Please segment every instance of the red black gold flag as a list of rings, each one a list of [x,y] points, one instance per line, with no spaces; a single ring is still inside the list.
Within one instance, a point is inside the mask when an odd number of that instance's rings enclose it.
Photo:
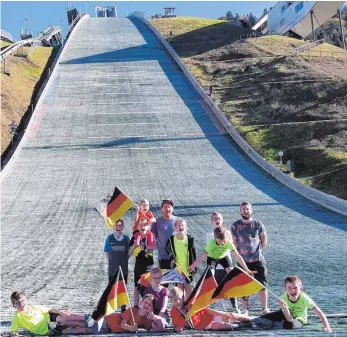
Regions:
[[[126,194],[125,194],[117,187],[116,187],[113,194],[107,202],[106,207],[100,212],[104,218],[108,227],[108,228],[112,228],[113,224],[127,212],[134,204],[132,200],[128,198]]]
[[[198,312],[204,308],[210,305],[212,296],[214,292],[217,287],[216,281],[211,271],[210,265],[206,269],[197,283],[188,299],[186,300],[185,305],[189,307],[190,309],[186,316],[186,320],[190,319],[193,316]]]
[[[109,315],[115,312],[117,308],[123,305],[129,304],[129,301],[122,274],[120,266],[119,268],[115,273],[112,278],[102,295],[97,305],[97,306],[92,315],[92,318],[97,321],[98,321],[104,317]]]
[[[212,296],[213,302],[219,299],[226,298],[235,298],[249,296],[258,292],[264,288],[261,284],[252,278],[251,276],[237,268],[234,268],[228,273],[218,286]]]

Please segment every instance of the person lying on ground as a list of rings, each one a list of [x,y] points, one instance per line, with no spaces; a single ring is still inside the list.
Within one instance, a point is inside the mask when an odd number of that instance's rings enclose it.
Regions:
[[[46,335],[50,333],[50,330],[54,330],[59,325],[70,327],[85,327],[85,316],[80,314],[72,314],[56,309],[50,309],[44,306],[38,305],[30,305],[24,292],[22,291],[14,291],[10,297],[12,304],[16,309],[16,310],[13,316],[12,323],[10,329],[12,337],[18,335],[18,330],[21,326],[25,330],[37,335]]]
[[[194,315],[188,320],[186,321],[185,317],[189,310],[188,306],[184,306],[183,292],[179,287],[175,287],[170,290],[170,299],[173,305],[170,314],[174,328],[176,332],[182,332],[185,328],[199,330],[235,330],[241,326],[236,322],[251,322],[253,318],[242,314],[221,312],[210,308],[203,309]]]
[[[320,319],[323,324],[323,331],[328,332],[333,332],[325,315],[313,300],[305,293],[303,291],[301,279],[297,276],[287,276],[284,282],[285,292],[279,297],[281,298],[280,303],[281,309],[277,311],[266,314],[258,318],[254,319],[254,323],[256,324],[270,327],[275,326],[285,329],[297,329],[301,328],[307,324],[307,314],[308,310],[312,310]]]
[[[144,329],[148,331],[159,332],[165,331],[162,322],[162,317],[158,316],[153,313],[153,307],[154,295],[146,294],[142,299],[138,308],[136,307],[129,308],[123,313],[113,313],[103,318],[103,321],[98,322],[94,322],[93,326],[89,328],[77,328],[65,329],[61,332],[65,334],[75,335],[86,334],[99,334],[114,333],[137,332],[138,329]]]

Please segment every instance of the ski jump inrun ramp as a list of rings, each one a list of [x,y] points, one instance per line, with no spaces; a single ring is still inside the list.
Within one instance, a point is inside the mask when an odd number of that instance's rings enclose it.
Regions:
[[[13,312],[9,299],[10,293],[17,289],[25,289],[32,302],[75,312],[91,312],[107,282],[106,260],[103,251],[104,241],[109,232],[93,206],[117,186],[134,200],[146,197],[150,200],[156,214],[160,217],[160,203],[163,198],[172,198],[175,203],[175,214],[187,220],[190,234],[195,237],[198,253],[202,253],[206,232],[212,231],[209,221],[212,212],[218,210],[224,214],[227,226],[239,218],[239,203],[246,199],[253,203],[256,217],[266,225],[269,243],[264,253],[268,263],[270,288],[279,295],[282,291],[284,277],[291,274],[300,274],[307,290],[326,313],[347,313],[347,244],[347,218],[308,201],[269,176],[244,155],[235,143],[215,126],[202,104],[201,99],[161,43],[140,19],[102,18],[84,18],[74,30],[38,105],[17,159],[3,181],[1,187],[1,312],[2,330],[7,329]],[[319,336],[320,324],[314,318],[306,336]],[[347,331],[347,323],[331,320],[335,331]],[[258,313],[261,307],[255,295],[251,305],[251,312]],[[125,216],[127,232],[130,236],[133,212]],[[130,258],[129,292],[133,290],[132,273],[134,261]],[[216,308],[230,310],[230,302],[220,302]],[[278,303],[270,296],[270,308],[277,309]],[[267,336],[269,332],[264,331],[257,334]]]

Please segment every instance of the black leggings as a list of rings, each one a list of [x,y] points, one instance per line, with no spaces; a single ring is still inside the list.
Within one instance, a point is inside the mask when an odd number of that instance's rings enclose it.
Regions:
[[[261,318],[271,320],[269,321],[278,322],[283,322],[283,329],[293,329],[293,324],[292,322],[288,322],[285,317],[282,310],[277,310],[279,311],[272,312],[261,316]]]

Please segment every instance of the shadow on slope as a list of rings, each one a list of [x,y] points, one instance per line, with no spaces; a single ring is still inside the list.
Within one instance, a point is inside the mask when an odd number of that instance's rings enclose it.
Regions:
[[[253,30],[249,28],[243,28],[227,22],[225,23],[221,23],[197,29],[180,35],[173,37],[170,43],[178,54],[182,57],[190,57],[205,53],[210,50],[228,45],[237,40],[239,40],[242,34],[252,34]]]
[[[168,68],[177,67],[167,52],[163,49],[163,54],[158,57],[158,52],[154,53],[151,47],[153,40],[148,37],[151,32],[147,26],[136,18],[130,19],[148,44],[139,46],[71,60],[61,64],[68,64],[110,62],[120,62],[123,60],[135,62],[145,60],[153,60],[158,62],[161,66],[172,86],[190,111],[204,134],[200,139],[207,139],[222,158],[236,171],[251,184],[274,200],[274,205],[281,204],[299,213],[326,224],[333,227],[347,231],[347,218],[330,211],[307,200],[281,184],[262,170],[248,158],[238,146],[229,137],[224,135],[212,136],[208,134],[215,133],[219,133],[217,127],[212,123],[211,119],[207,118],[208,114],[196,113],[194,108],[199,104],[201,99],[194,89],[190,89],[190,94],[183,95],[177,83],[172,82],[168,73]],[[175,140],[177,141],[197,139],[190,137],[171,137],[155,139],[136,137],[113,140],[98,144],[75,145],[75,149],[80,147],[92,149],[113,148],[126,145],[143,144]],[[218,43],[229,43],[230,40],[222,38]],[[250,198],[246,190],[243,198]],[[58,147],[52,146],[43,147],[51,149]],[[71,145],[67,145],[67,149],[71,148]],[[186,208],[196,206],[183,206]],[[205,30],[201,29],[199,34]],[[31,149],[36,149],[39,147],[33,147]]]

